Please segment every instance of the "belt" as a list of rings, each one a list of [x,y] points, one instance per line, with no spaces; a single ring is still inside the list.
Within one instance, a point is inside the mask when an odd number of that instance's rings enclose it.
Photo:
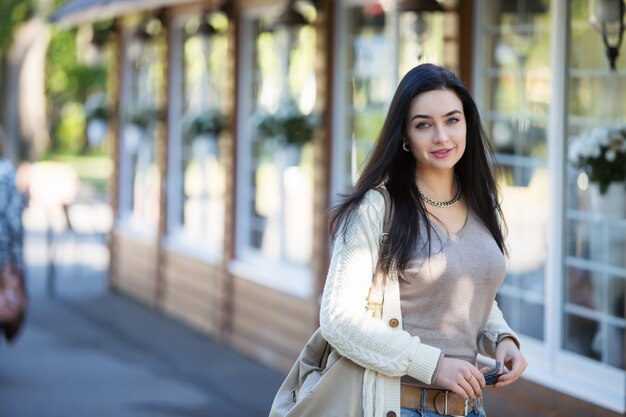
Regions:
[[[443,416],[465,416],[476,408],[482,407],[482,395],[478,397],[474,401],[465,399],[451,391],[440,389],[429,389],[405,385],[401,385],[401,407],[433,411]],[[425,396],[424,402],[421,400]]]

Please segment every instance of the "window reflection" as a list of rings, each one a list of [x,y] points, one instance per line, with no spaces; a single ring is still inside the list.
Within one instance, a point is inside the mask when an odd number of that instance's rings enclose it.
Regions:
[[[621,369],[626,369],[624,362],[624,329],[626,325],[624,310],[626,271],[626,207],[623,200],[611,203],[611,198],[601,195],[597,183],[591,181],[586,172],[574,168],[569,163],[566,170],[566,233],[567,252],[564,261],[566,266],[567,298],[563,313],[565,317],[565,337],[563,344],[565,349]],[[616,72],[609,72],[601,36],[594,30],[589,22],[589,0],[572,0],[571,5],[572,11],[571,28],[570,67],[568,83],[568,121],[569,136],[566,156],[572,147],[572,138],[598,127],[610,127],[624,122],[624,112],[623,101],[626,96],[626,73],[623,69]],[[620,55],[626,54],[626,45],[622,44]]]
[[[130,37],[126,60],[129,87],[126,92],[124,107],[122,137],[123,148],[122,155],[122,163],[131,181],[122,188],[122,201],[130,213],[130,219],[134,225],[147,231],[155,232],[159,216],[160,173],[155,159],[156,145],[155,137],[159,115],[158,111],[163,85],[163,63],[161,57],[162,45],[157,37],[140,37],[135,34]]]
[[[550,92],[550,61],[549,2],[537,0],[486,0],[484,7],[486,13],[481,32],[484,46],[486,66],[482,82],[485,112],[483,114],[484,122],[495,149],[500,171],[498,182],[502,192],[503,210],[508,229],[507,244],[510,250],[510,262],[506,280],[497,298],[513,328],[523,334],[539,340],[544,340],[545,293],[544,289],[547,246],[548,204],[547,133]]]
[[[344,114],[340,124],[342,128],[340,142],[335,149],[341,155],[339,169],[342,175],[337,177],[336,190],[342,192],[351,187],[358,177],[365,161],[376,140],[384,121],[388,105],[399,80],[408,70],[421,63],[430,62],[446,66],[452,60],[445,54],[451,50],[456,51],[457,37],[454,13],[401,11],[396,9],[397,5],[390,2],[362,2],[342,5],[345,25],[341,25],[347,45],[342,75]]]
[[[183,42],[183,89],[184,93],[182,121],[181,125],[182,149],[181,155],[182,183],[178,190],[182,203],[180,218],[183,233],[187,238],[201,243],[203,250],[215,256],[220,256],[223,248],[223,242],[225,207],[225,170],[222,158],[223,141],[229,137],[227,120],[224,118],[228,80],[227,59],[228,42],[225,34],[228,22],[225,16],[209,15],[210,22],[216,30],[209,33],[197,29],[199,22],[196,18],[188,21],[186,27],[187,35]]]
[[[315,69],[315,29],[310,25],[294,28],[279,27],[269,31],[270,23],[262,20],[254,20],[255,40],[253,79],[253,115],[250,121],[253,133],[250,144],[252,156],[250,173],[248,177],[250,191],[248,244],[268,259],[307,267],[311,263],[313,216],[313,158],[310,138],[317,122],[313,110],[316,90]],[[314,8],[308,11],[314,14]]]

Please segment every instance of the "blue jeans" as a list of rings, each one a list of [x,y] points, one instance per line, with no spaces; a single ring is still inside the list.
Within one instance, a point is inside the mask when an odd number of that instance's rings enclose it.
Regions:
[[[443,417],[436,412],[432,411],[415,409],[409,408],[401,408],[401,417]],[[467,417],[486,417],[486,415],[483,408],[481,408],[471,412],[467,414]]]

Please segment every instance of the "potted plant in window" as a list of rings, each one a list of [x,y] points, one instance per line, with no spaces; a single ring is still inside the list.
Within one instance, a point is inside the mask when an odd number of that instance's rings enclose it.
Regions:
[[[224,119],[219,110],[214,107],[210,107],[195,113],[189,114],[183,119],[184,143],[192,148],[194,155],[205,155],[208,153],[217,154],[219,135],[225,124]]]
[[[307,143],[312,138],[314,131],[318,124],[318,117],[313,114],[304,114],[293,100],[285,100],[274,113],[270,112],[264,109],[260,109],[255,116],[255,127],[260,140],[272,147],[279,149],[283,149],[293,156],[288,158],[288,165],[298,164],[299,154],[303,145]]]
[[[626,125],[618,128],[610,128],[598,127],[571,138],[568,155],[570,163],[576,168],[584,171],[588,176],[590,183],[590,195],[592,208],[608,216],[622,218],[626,213]]]
[[[104,141],[108,127],[109,115],[109,109],[106,103],[106,98],[104,93],[99,92],[90,95],[85,102],[84,107],[88,144],[93,147],[100,146]]]
[[[153,108],[136,106],[138,107],[132,107],[124,114],[123,119],[125,123],[124,132],[124,139],[125,147],[128,152],[136,152],[138,148],[145,138],[147,138],[148,132],[155,122],[161,118],[159,111]]]

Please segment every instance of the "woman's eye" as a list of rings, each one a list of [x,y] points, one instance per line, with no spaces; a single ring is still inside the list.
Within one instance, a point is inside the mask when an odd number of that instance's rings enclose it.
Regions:
[[[451,125],[457,124],[460,120],[457,118],[453,118],[455,117],[448,119],[448,124],[453,124]]]
[[[418,123],[416,126],[417,129],[423,129],[429,127],[429,124],[425,122],[420,122],[422,123]]]

